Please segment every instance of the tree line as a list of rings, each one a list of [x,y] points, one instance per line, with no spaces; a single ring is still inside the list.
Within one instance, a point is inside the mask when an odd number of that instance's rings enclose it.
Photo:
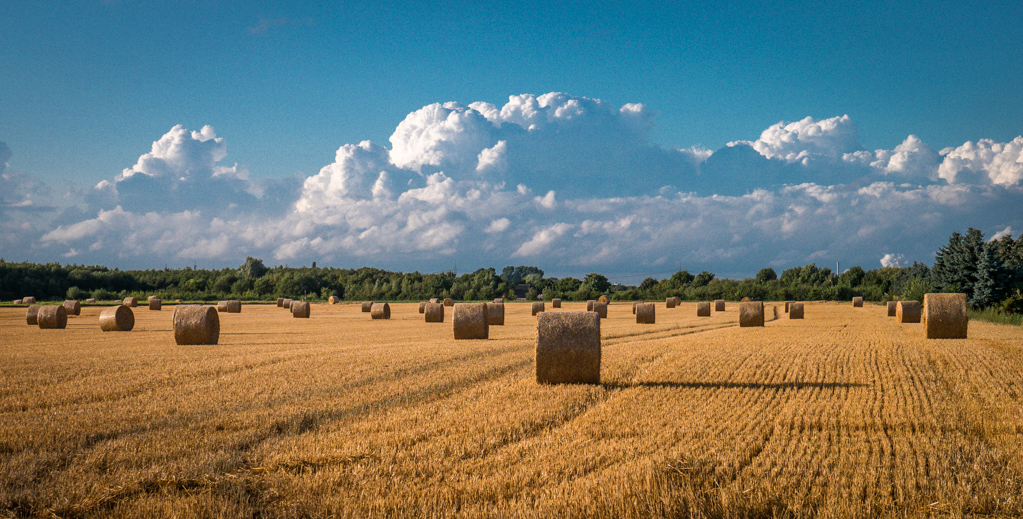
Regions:
[[[1023,315],[1023,237],[985,240],[982,231],[970,228],[965,234],[953,233],[948,243],[937,251],[933,267],[918,262],[906,267],[883,267],[867,271],[858,265],[840,273],[812,263],[783,270],[780,275],[771,267],[762,268],[752,279],[722,279],[707,271],[693,274],[683,269],[662,280],[649,277],[636,286],[612,284],[605,275],[590,272],[583,279],[544,277],[544,271],[534,266],[507,266],[499,273],[491,267],[460,275],[450,272],[430,273],[390,271],[367,267],[355,269],[304,267],[266,267],[261,259],[249,257],[238,268],[204,269],[121,270],[98,266],[0,262],[0,300],[11,300],[31,295],[43,300],[95,298],[105,300],[156,295],[166,300],[206,301],[227,299],[272,300],[281,297],[323,300],[331,296],[350,301],[373,300],[410,301],[449,297],[458,300],[490,300],[497,297],[514,298],[515,286],[528,285],[526,299],[585,301],[605,294],[617,300],[661,300],[672,296],[691,301],[720,299],[787,300],[848,300],[857,295],[869,301],[884,301],[899,298],[920,300],[928,292],[966,292],[971,307],[992,308]]]

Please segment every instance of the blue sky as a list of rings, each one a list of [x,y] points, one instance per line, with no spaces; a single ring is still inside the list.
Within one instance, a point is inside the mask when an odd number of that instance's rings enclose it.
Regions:
[[[950,231],[974,224],[990,234],[1021,227],[1013,141],[1023,133],[1023,6],[1017,2],[931,2],[900,6],[805,2],[686,3],[502,2],[306,3],[97,0],[90,2],[5,2],[0,8],[0,137],[7,151],[1,253],[6,259],[102,263],[130,267],[183,264],[234,265],[247,254],[260,254],[270,263],[370,264],[409,269],[537,264],[552,273],[579,275],[596,269],[626,277],[683,263],[686,268],[746,276],[761,266],[841,262],[876,267],[885,253],[925,262]],[[930,229],[893,229],[852,216],[866,187],[887,182],[900,186],[879,202],[895,208],[936,199],[955,207]],[[502,109],[513,95],[540,96],[562,91],[568,98],[546,98],[550,109],[586,99],[575,123],[533,131],[513,120],[488,115],[489,129],[472,126],[478,101]],[[119,207],[135,223],[152,207],[168,221],[183,217],[212,244],[225,241],[212,231],[219,222],[237,222],[230,235],[267,236],[182,252],[182,245],[140,223],[116,229],[101,225]],[[388,183],[410,173],[403,185],[357,195],[308,180],[346,156],[350,165],[333,168],[339,179],[388,171]],[[180,165],[186,156],[214,182],[194,191],[157,179],[172,173],[152,160]],[[427,142],[422,137],[441,127],[420,111],[436,103],[456,103],[453,134]],[[486,203],[519,214],[495,226],[470,207],[474,188],[498,199]],[[704,231],[733,240],[705,240],[696,207],[734,213],[735,226]],[[774,238],[752,212],[756,188],[775,198],[762,217],[789,230]],[[421,200],[438,173],[457,184],[448,203]],[[311,221],[307,234],[270,230],[258,215]],[[208,143],[181,157],[153,150],[154,141]],[[832,227],[792,225],[794,210],[831,219]],[[443,231],[424,243],[413,221],[423,216]],[[655,209],[688,217],[672,230],[648,214]],[[714,242],[699,254],[692,246],[648,246],[650,240]],[[355,206],[390,215],[390,220],[356,222]],[[808,194],[807,184],[851,197],[834,208],[836,198]],[[649,261],[622,261],[623,252],[641,246]],[[632,244],[610,229],[616,225],[647,240]],[[588,245],[590,261],[557,251]],[[137,252],[110,253],[111,242],[137,244]],[[913,160],[886,163],[900,145]],[[819,241],[818,232],[862,238]],[[580,209],[594,205],[616,208],[606,214]],[[366,139],[382,149],[354,150]],[[497,161],[480,166],[482,149]],[[518,211],[535,197],[537,209]],[[144,250],[165,250],[156,261]],[[493,244],[472,238],[494,235]]]

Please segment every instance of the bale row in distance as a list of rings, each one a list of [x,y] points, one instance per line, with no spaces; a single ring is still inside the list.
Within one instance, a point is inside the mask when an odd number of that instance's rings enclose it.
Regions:
[[[487,313],[488,325],[495,326],[493,325],[503,326],[504,324],[505,311],[503,303],[487,303]]]
[[[968,322],[966,295],[962,293],[929,293],[924,295],[922,320],[926,339],[963,339],[967,338]]]
[[[291,305],[291,311],[293,318],[310,318],[311,307],[310,303],[305,301],[293,301]]]
[[[535,355],[536,377],[538,383],[549,384],[569,383],[600,384],[601,345],[600,340],[600,316],[593,312],[561,312],[553,313],[543,312],[538,317]]]
[[[425,322],[430,323],[444,323],[444,305],[440,303],[427,303],[425,305],[424,314]]]
[[[37,324],[40,329],[62,329],[66,328],[67,320],[67,311],[63,305],[39,305],[37,315]]]
[[[33,296],[26,296],[28,297],[23,297],[21,300],[21,304],[31,305],[33,304],[37,304],[37,299]]]
[[[896,306],[896,321],[899,323],[919,323],[921,319],[921,309],[919,301],[899,301]]]
[[[763,302],[759,301],[740,302],[739,319],[740,327],[764,327],[764,307]]]
[[[428,301],[431,303],[439,303],[441,302],[439,298],[432,298]]]
[[[793,302],[789,304],[788,315],[789,313],[789,319],[804,319],[804,307],[803,303]]]
[[[370,313],[375,302],[369,301],[361,303],[361,311],[364,313]]]
[[[68,316],[73,315],[77,316],[80,315],[81,309],[80,303],[76,300],[65,300],[62,305],[65,309]]]
[[[23,299],[17,299],[12,301],[12,304],[16,305],[20,305],[23,304]]]
[[[426,302],[420,302],[419,305],[418,309],[420,314],[425,314],[425,308],[428,303]]]
[[[633,309],[636,317],[636,324],[655,324],[655,308],[657,306],[653,303],[640,302],[635,304]]]
[[[388,303],[372,303],[370,311],[371,315],[371,319],[377,320],[378,319],[390,319],[390,308]]]
[[[215,307],[199,305],[180,305],[175,307],[172,317],[176,345],[216,345],[219,340],[220,327],[219,314]]]
[[[225,313],[241,313],[241,300],[227,300],[225,301],[218,301],[217,308],[218,312]]]
[[[721,299],[719,299],[714,301],[714,305],[715,311],[725,311],[725,300]]]
[[[104,309],[100,312],[99,319],[100,329],[105,332],[116,331],[130,331],[133,329],[135,320],[132,310],[124,304]]]
[[[453,331],[455,340],[489,339],[489,328],[488,309],[486,303],[460,303],[454,305],[452,323],[453,321]]]
[[[283,304],[285,300],[285,298],[279,297],[277,300],[277,307],[283,307]]]
[[[852,301],[853,307],[863,307],[863,297],[859,296],[857,296],[852,298]]]
[[[88,298],[84,301],[87,303],[96,303],[97,300],[94,298]]]

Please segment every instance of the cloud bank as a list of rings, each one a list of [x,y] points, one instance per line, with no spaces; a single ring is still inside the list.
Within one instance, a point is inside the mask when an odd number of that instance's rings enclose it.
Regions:
[[[35,202],[31,181],[3,172],[5,222],[0,242],[8,259],[54,260],[58,255],[80,262],[142,267],[193,262],[235,266],[249,254],[273,263],[362,266],[429,271],[531,263],[557,275],[598,271],[622,278],[669,272],[679,267],[733,276],[750,275],[763,266],[781,268],[808,263],[877,266],[930,260],[951,232],[973,225],[992,234],[1008,227],[1023,228],[1023,136],[1005,144],[984,139],[937,152],[913,134],[890,149],[869,151],[860,144],[857,127],[849,116],[776,123],[754,140],[737,140],[718,150],[665,148],[652,143],[656,115],[642,104],[613,105],[596,99],[551,93],[513,96],[501,107],[486,103],[433,103],[409,114],[397,124],[387,146],[367,141],[339,146],[334,161],[309,178],[251,179],[245,167],[227,160],[227,143],[210,125],[194,131],[175,125],[124,171],[59,203],[47,202],[48,217],[33,219],[16,205]]]

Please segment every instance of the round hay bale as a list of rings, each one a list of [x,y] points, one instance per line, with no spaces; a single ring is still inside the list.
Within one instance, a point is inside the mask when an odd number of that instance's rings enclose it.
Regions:
[[[607,304],[611,301],[610,300],[609,297],[605,295],[600,295],[597,301],[600,302]]]
[[[740,303],[739,319],[740,327],[764,327],[764,304],[760,301],[749,301]]]
[[[488,325],[494,325],[503,326],[504,322],[505,312],[503,303],[487,303],[487,311]]]
[[[489,339],[489,325],[487,304],[483,303],[461,303],[454,305],[453,320],[454,340]]]
[[[28,304],[26,305],[36,304],[37,302],[35,297],[31,296],[27,297],[22,298],[22,304]]]
[[[697,302],[697,317],[707,316],[711,315],[711,302]]]
[[[675,308],[676,304],[675,298],[673,297],[669,297],[667,298],[666,299],[666,308]]]
[[[559,298],[556,298],[552,299],[552,307],[555,308],[560,309],[562,306],[562,300]]]
[[[787,313],[789,312],[790,308],[791,301],[785,301],[784,304],[784,312]]]
[[[593,312],[561,312],[551,313],[543,312],[538,316],[535,356],[537,382],[543,384],[577,383],[586,384],[600,384],[601,345],[600,338],[600,316]]]
[[[162,310],[162,300],[158,298],[154,298],[149,300],[149,310],[154,311],[158,311]]]
[[[895,317],[896,315],[896,311],[897,301],[891,301],[887,302],[887,316],[890,317]]]
[[[601,318],[607,318],[607,311],[608,303],[597,300],[593,305],[593,311],[597,313]]]
[[[924,299],[922,315],[922,322],[926,339],[967,339],[968,320],[966,300],[966,293],[930,293],[924,295]]]
[[[909,301],[898,301],[896,307],[896,321],[899,323],[920,323],[921,319],[921,311],[920,302],[913,300]]]
[[[421,314],[425,314],[425,308],[428,303],[426,302],[420,302],[419,305],[419,313]]]
[[[361,307],[361,311],[365,313],[368,313],[372,311],[372,308],[374,304],[372,301],[368,301],[370,302],[363,302]]]
[[[493,301],[493,303],[503,304],[504,302],[504,298],[495,298]]]
[[[430,323],[444,323],[444,305],[440,303],[425,303],[424,316],[425,322]]]
[[[544,302],[533,302],[531,306],[531,315],[534,316],[545,311]]]
[[[431,303],[439,303],[441,302],[439,298],[432,298],[428,301]]]
[[[152,295],[151,295],[147,297],[147,304],[150,300],[151,301],[157,297],[158,296]]]
[[[751,302],[751,299],[748,297],[743,297],[740,302]]]
[[[37,315],[37,324],[40,329],[62,329],[66,328],[67,322],[67,311],[63,305],[43,305],[39,307]]]
[[[19,305],[23,304],[23,300],[21,299],[17,299],[12,301],[12,303],[15,305]]]
[[[293,300],[288,304],[288,309],[290,313],[294,313],[295,306],[296,304],[302,302],[299,300]]]
[[[228,300],[227,303],[227,313],[241,313],[242,304],[240,300]]]
[[[371,318],[375,320],[376,319],[390,319],[390,309],[388,303],[374,303],[371,307]]]
[[[117,306],[103,309],[100,313],[99,318],[100,329],[105,332],[116,331],[132,331],[135,322],[133,312],[130,308],[124,305]]]
[[[789,319],[804,319],[804,307],[803,303],[793,302],[789,304]]]
[[[294,301],[292,305],[291,311],[294,318],[310,318],[310,309],[311,311],[310,303],[305,301]]]
[[[133,297],[125,297],[122,303],[123,304],[132,308],[133,308],[137,307],[138,303],[137,302],[137,298]]]
[[[37,325],[38,323],[37,318],[40,305],[33,305],[28,306],[26,313],[26,321],[28,325]]]
[[[634,304],[634,312],[636,316],[636,324],[655,324],[655,309],[656,305],[653,303],[638,302]]]
[[[453,299],[449,298],[445,298],[443,302],[444,306],[453,307],[455,303],[454,303]]]
[[[588,300],[587,303],[587,310],[588,312],[592,312],[593,310],[593,304],[597,301],[593,300]]]
[[[172,317],[175,341],[177,345],[214,345],[218,344],[220,329],[219,311],[213,306],[195,305],[180,305],[175,307]]]
[[[714,305],[715,311],[725,311],[725,300],[721,299],[718,299],[714,301]]]
[[[327,302],[332,305],[338,304],[340,299],[336,296],[330,296]]]
[[[290,311],[291,309],[291,304],[293,300],[289,298],[284,298],[282,301],[281,307]]]
[[[284,303],[285,299],[280,297],[278,298],[277,299],[277,307],[282,307]]]
[[[853,307],[863,307],[863,297],[859,296],[857,296],[852,298],[852,301]]]
[[[62,303],[68,316],[74,315],[76,316],[80,315],[81,309],[81,304],[76,300],[66,300]]]
[[[96,301],[96,299],[94,298],[88,298],[84,301],[87,303],[95,303]]]
[[[226,301],[218,301],[216,308],[219,313],[228,313],[228,301],[224,300]]]

